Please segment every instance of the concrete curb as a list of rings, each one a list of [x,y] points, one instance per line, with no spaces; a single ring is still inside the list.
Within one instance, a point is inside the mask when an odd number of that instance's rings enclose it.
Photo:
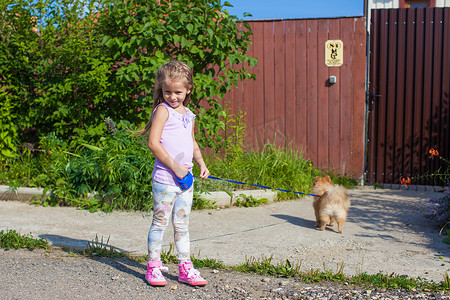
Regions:
[[[221,191],[214,192],[208,193],[201,193],[200,198],[207,200],[214,201],[218,207],[222,207],[231,206],[235,203],[237,199],[247,197],[252,197],[258,200],[263,199],[267,199],[269,204],[277,199],[277,192],[269,190],[244,190],[240,191],[236,191],[232,192],[232,196],[225,192]]]
[[[232,197],[227,193],[222,191],[206,193],[202,193],[200,197],[206,200],[214,201],[218,207],[222,207],[231,206],[235,203],[238,198],[242,198],[241,194],[245,197],[252,197],[259,200],[264,198],[268,200],[269,203],[275,201],[277,196],[276,192],[268,190],[245,190],[241,191],[236,191],[232,192]],[[20,187],[16,189],[12,188],[8,186],[0,185],[0,200],[14,200],[18,201],[29,202],[33,200],[42,198],[44,189],[40,188],[36,188]],[[50,195],[50,190],[45,194],[45,198]]]
[[[20,187],[16,189],[13,188],[8,186],[0,185],[0,200],[14,200],[18,201],[29,202],[36,199],[40,199],[42,198],[44,189],[40,188],[36,188]],[[49,196],[51,192],[47,192],[45,196],[45,198]]]

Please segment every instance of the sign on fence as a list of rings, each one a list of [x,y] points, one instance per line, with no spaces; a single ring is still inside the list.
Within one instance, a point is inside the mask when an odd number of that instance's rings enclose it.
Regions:
[[[325,62],[326,66],[331,67],[337,67],[342,65],[343,63],[343,42],[340,40],[327,40],[325,44]]]

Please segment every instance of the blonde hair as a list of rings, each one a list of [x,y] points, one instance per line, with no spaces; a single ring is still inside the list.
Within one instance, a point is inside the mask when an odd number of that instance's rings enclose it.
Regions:
[[[155,79],[155,86],[153,96],[154,103],[152,113],[158,105],[164,102],[162,87],[163,83],[169,80],[174,80],[185,81],[185,89],[192,91],[194,86],[193,79],[193,72],[191,68],[185,63],[180,61],[172,61],[168,62],[161,66],[157,72]],[[149,133],[152,122],[151,118],[147,123],[143,129],[133,132],[144,135]],[[184,101],[182,102],[185,107],[189,102],[191,97],[191,93],[188,93]]]

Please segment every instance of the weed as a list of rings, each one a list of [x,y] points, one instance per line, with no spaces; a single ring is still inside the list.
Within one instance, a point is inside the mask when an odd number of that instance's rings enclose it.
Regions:
[[[212,209],[216,209],[217,207],[215,201],[210,200],[201,198],[200,193],[199,194],[196,190],[194,193],[194,197],[192,207],[193,210]]]
[[[225,269],[226,267],[223,263],[223,262],[216,259],[207,258],[205,259],[196,258],[194,255],[191,255],[191,260],[195,268],[202,268],[221,269]],[[198,257],[200,257],[200,252],[199,250]]]
[[[441,198],[437,199],[430,199],[429,202],[430,203],[427,207],[427,208],[429,212],[428,217],[437,223],[437,224],[443,228],[448,224],[450,223],[450,191],[447,191]]]
[[[83,251],[83,254],[90,256],[105,257],[113,258],[126,256],[125,254],[116,250],[113,246],[109,245],[109,236],[108,238],[104,244],[103,237],[99,240],[97,234],[95,238],[92,242],[88,242],[88,248]]]
[[[193,255],[191,255],[191,260],[193,264],[196,268],[202,268],[204,267],[218,269],[224,269],[226,268],[221,261],[219,261],[215,259],[208,259],[210,258],[203,259],[197,258]],[[161,260],[163,264],[178,264],[178,259],[175,253],[174,254],[175,247],[173,243],[171,243],[168,250],[162,250],[161,255]],[[200,253],[197,255],[200,256]]]
[[[381,272],[373,275],[362,273],[355,276],[346,276],[343,271],[344,265],[339,263],[335,272],[327,270],[324,265],[324,270],[312,269],[306,272],[300,272],[301,263],[293,265],[289,260],[276,264],[272,264],[272,255],[268,258],[264,257],[260,259],[251,258],[246,260],[246,262],[232,268],[234,271],[281,277],[298,277],[299,280],[306,283],[329,281],[354,284],[360,286],[372,287],[390,289],[407,289],[405,290],[420,289],[426,291],[446,291],[450,290],[450,276],[446,273],[443,281],[439,283],[429,282],[420,278],[414,278],[393,274],[388,275]]]
[[[49,245],[48,241],[41,238],[37,239],[33,238],[32,234],[24,235],[20,234],[14,230],[7,230],[5,233],[2,229],[0,232],[0,247],[6,250],[24,248],[26,248],[30,250],[34,250],[36,248],[48,249]]]
[[[161,260],[163,264],[176,264],[178,263],[178,259],[176,254],[174,252],[175,247],[173,243],[171,243],[168,250],[164,250],[164,248],[161,253]]]
[[[450,290],[450,277],[447,271],[444,275],[444,283],[443,281],[444,287],[445,289]]]
[[[248,272],[255,273],[263,275],[268,275],[278,277],[290,277],[297,276],[300,272],[300,268],[301,264],[293,264],[287,259],[284,263],[272,264],[273,255],[269,257],[263,257],[259,259],[252,257],[246,260],[246,262],[235,267],[233,267],[234,270],[242,272]]]
[[[384,186],[376,182],[373,184],[374,188],[375,189],[384,189]]]
[[[265,198],[257,199],[250,195],[248,196],[244,194],[240,194],[236,201],[234,205],[240,207],[256,207],[260,205],[268,202],[268,199]]]
[[[450,244],[450,229],[447,229],[446,232],[447,236],[443,239],[443,242],[447,244]],[[441,231],[442,233],[442,230]]]

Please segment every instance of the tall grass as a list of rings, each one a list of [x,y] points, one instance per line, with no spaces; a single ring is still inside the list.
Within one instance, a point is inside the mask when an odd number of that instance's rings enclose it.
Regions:
[[[207,157],[207,164],[212,176],[234,181],[238,181],[250,184],[244,185],[214,180],[197,180],[197,186],[200,190],[207,191],[212,189],[229,191],[234,190],[259,189],[253,185],[259,185],[268,186],[277,189],[282,189],[304,193],[309,193],[313,182],[316,176],[324,175],[325,173],[315,168],[312,162],[304,158],[301,152],[291,145],[286,147],[276,147],[274,144],[266,143],[260,152],[252,149],[235,156],[226,156],[221,159],[214,157]],[[357,181],[345,177],[332,175],[334,180],[348,187],[353,187]],[[279,192],[278,193],[278,199],[295,199],[300,197],[301,195],[294,193]]]
[[[209,158],[208,163],[211,174],[216,177],[257,185],[268,186],[274,188],[307,193],[310,189],[315,176],[320,175],[320,171],[314,168],[312,162],[304,159],[302,153],[291,146],[281,148],[271,144],[265,144],[261,151],[250,150],[239,155],[233,156],[227,156],[222,159]],[[229,183],[226,184],[201,180],[197,182],[200,189],[221,188],[227,190],[242,190],[259,188],[249,185],[244,185]],[[298,198],[299,194],[279,192],[278,199],[289,199]]]

